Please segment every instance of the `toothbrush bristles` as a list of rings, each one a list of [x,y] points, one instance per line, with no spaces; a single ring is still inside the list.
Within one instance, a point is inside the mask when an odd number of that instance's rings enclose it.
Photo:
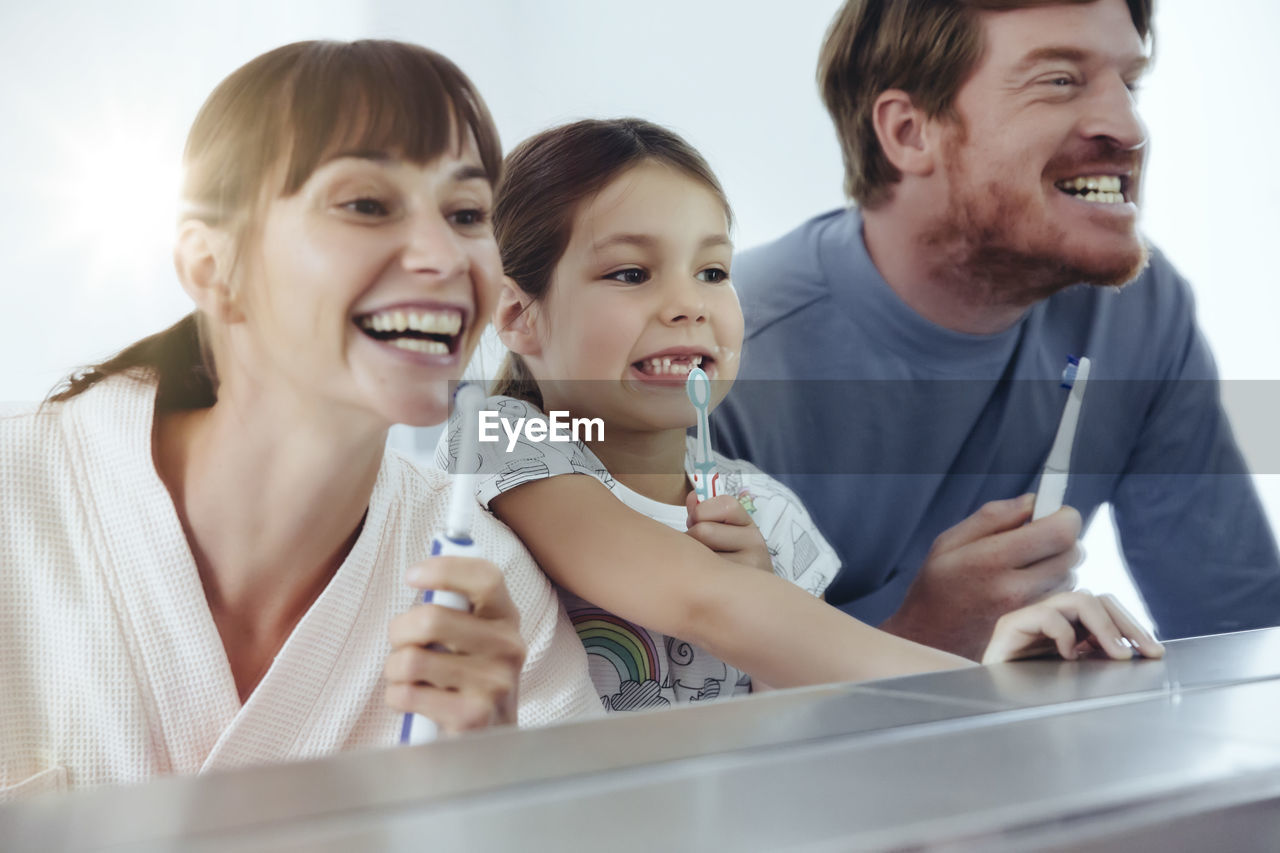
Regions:
[[[1068,364],[1063,369],[1061,380],[1061,387],[1066,390],[1070,391],[1077,377],[1079,368],[1079,361],[1077,357],[1069,355],[1067,357]]]

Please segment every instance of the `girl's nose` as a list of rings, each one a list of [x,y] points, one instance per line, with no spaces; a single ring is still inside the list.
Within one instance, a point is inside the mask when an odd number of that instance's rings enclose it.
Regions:
[[[707,321],[707,313],[705,300],[698,281],[686,282],[674,282],[665,289],[666,301],[663,307],[662,318],[665,323],[670,324],[690,323],[698,325]]]

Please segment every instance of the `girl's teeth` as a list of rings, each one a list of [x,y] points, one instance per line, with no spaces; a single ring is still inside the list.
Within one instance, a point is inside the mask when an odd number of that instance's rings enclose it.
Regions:
[[[675,361],[670,357],[656,357],[645,360],[646,372],[657,375],[665,374],[670,375],[687,375],[693,368],[701,365],[703,358],[699,355],[693,355],[686,361]]]

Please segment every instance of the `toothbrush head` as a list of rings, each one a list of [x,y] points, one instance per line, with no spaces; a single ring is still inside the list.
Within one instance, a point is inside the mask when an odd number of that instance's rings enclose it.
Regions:
[[[1067,365],[1064,367],[1061,378],[1061,387],[1066,390],[1070,390],[1074,383],[1078,374],[1080,362],[1078,358],[1069,354],[1067,357]]]
[[[691,403],[700,410],[705,411],[710,402],[711,390],[709,377],[700,367],[690,369],[686,383],[686,390]]]
[[[483,404],[485,398],[484,393],[480,386],[474,383],[467,383],[459,386],[455,392],[454,403],[458,410],[464,413],[477,412]]]

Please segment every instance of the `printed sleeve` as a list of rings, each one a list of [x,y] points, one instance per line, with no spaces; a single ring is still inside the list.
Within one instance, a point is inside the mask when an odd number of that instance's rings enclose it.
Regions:
[[[722,459],[716,460],[722,479],[722,493],[735,496],[752,517],[764,536],[773,564],[775,573],[816,596],[822,595],[841,567],[838,555],[822,535],[798,497],[790,488],[746,462]]]
[[[488,426],[478,443],[476,498],[487,510],[491,500],[499,494],[526,483],[563,474],[586,474],[613,488],[613,480],[598,458],[580,441],[532,440],[525,428],[531,422],[549,423],[547,416],[535,406],[525,401],[503,396],[487,398],[482,414]],[[448,427],[437,445],[435,461],[438,467],[450,472],[459,470],[457,456],[462,425],[456,410],[450,417]]]

